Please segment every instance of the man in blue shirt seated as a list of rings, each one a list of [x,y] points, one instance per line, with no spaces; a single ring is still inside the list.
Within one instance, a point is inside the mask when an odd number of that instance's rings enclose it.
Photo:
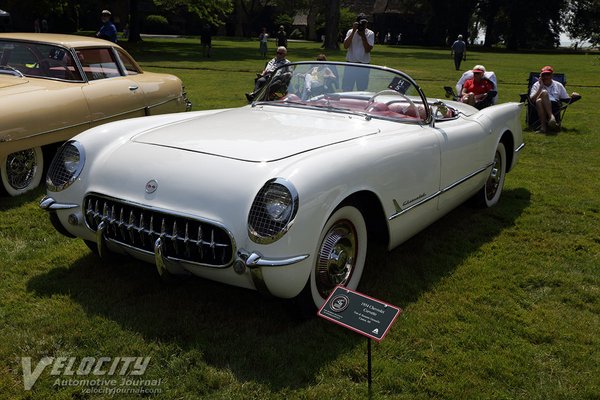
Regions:
[[[101,20],[103,24],[102,26],[96,34],[96,37],[110,41],[116,43],[117,41],[117,30],[114,24],[110,20],[111,16],[111,12],[108,10],[103,10],[101,14]]]

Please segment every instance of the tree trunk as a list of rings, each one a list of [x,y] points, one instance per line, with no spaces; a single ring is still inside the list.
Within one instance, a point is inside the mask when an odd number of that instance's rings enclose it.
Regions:
[[[133,43],[142,41],[140,34],[140,25],[139,4],[139,0],[129,0],[129,35],[128,42]]]
[[[316,23],[318,11],[318,9],[317,5],[313,3],[310,8],[307,17],[307,39],[310,40],[317,40]]]
[[[325,33],[325,48],[329,50],[339,50],[339,43],[338,39],[339,35],[339,28],[338,28],[340,16],[340,0],[328,0],[325,11],[326,28]]]
[[[242,7],[241,0],[236,0],[234,6],[235,19],[235,23],[234,36],[239,37],[243,37],[244,35],[244,17]]]

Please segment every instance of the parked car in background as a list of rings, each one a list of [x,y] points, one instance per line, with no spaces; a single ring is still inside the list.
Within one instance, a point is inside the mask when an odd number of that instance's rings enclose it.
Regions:
[[[0,160],[1,187],[13,197],[37,187],[43,175],[44,165],[50,152],[44,151],[45,146],[64,141],[89,128],[112,121],[134,117],[168,113],[190,110],[191,106],[180,79],[172,75],[144,72],[128,53],[118,45],[104,40],[80,36],[32,33],[2,33],[0,37]]]
[[[364,64],[305,62],[286,65],[277,70],[252,104],[238,109],[216,110],[121,121],[86,131],[64,144],[53,160],[47,177],[48,195],[40,202],[57,230],[68,236],[82,238],[93,251],[104,257],[111,253],[128,254],[155,265],[160,275],[191,273],[206,278],[260,291],[284,298],[295,298],[311,307],[320,306],[338,284],[355,289],[360,281],[370,240],[380,240],[391,250],[471,197],[484,208],[496,205],[500,198],[506,174],[513,168],[524,145],[521,132],[520,103],[507,103],[480,110],[462,103],[427,99],[415,81],[400,71]]]

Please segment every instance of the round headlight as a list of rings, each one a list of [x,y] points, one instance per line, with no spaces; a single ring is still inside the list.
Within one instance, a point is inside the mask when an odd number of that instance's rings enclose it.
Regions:
[[[254,242],[264,244],[271,243],[277,240],[285,234],[292,224],[298,208],[298,195],[293,185],[288,181],[281,178],[277,178],[269,181],[262,187],[255,198],[250,210],[248,221],[248,228],[249,236]]]
[[[49,191],[57,192],[65,189],[74,182],[82,171],[85,161],[85,153],[83,147],[79,142],[73,141],[68,141],[62,146],[58,150],[49,168],[46,180]]]

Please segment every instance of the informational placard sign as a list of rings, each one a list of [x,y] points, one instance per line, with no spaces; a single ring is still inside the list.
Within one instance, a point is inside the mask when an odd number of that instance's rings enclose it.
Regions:
[[[391,326],[400,314],[402,309],[389,304],[341,286],[335,288],[319,311],[318,316],[345,327],[379,342],[383,339],[388,332]]]

